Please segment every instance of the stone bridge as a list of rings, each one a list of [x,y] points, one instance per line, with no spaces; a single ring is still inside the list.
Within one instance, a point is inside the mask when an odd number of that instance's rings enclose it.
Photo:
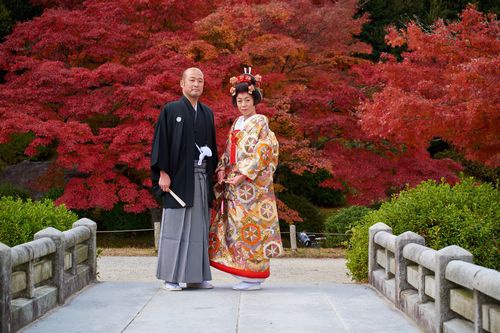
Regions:
[[[237,292],[230,289],[231,284],[215,277],[213,290],[187,290],[180,292],[161,291],[159,282],[130,282],[104,281],[96,283],[96,224],[88,219],[76,221],[71,230],[63,232],[50,228],[37,232],[34,241],[10,248],[0,243],[0,333],[17,332],[124,332],[356,332],[500,332],[500,272],[472,264],[472,255],[460,247],[451,246],[438,251],[425,247],[423,238],[409,231],[396,237],[386,225],[379,223],[370,228],[369,251],[369,284],[347,284],[301,279],[294,281],[271,281],[261,291]],[[312,267],[294,266],[285,259],[277,259],[291,270],[298,272]],[[145,259],[135,266],[137,270],[145,270]]]

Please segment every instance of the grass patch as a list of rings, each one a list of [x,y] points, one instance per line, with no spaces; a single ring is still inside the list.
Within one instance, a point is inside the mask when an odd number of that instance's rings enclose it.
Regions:
[[[101,250],[100,255],[103,256],[157,256],[157,253],[154,247],[143,248],[131,247],[123,247],[119,248],[100,248]]]
[[[295,251],[285,247],[285,252],[283,258],[343,258],[345,255],[345,248],[300,248]],[[157,253],[154,247],[100,247],[100,256],[157,256]]]
[[[299,248],[295,251],[293,251],[289,248],[284,248],[285,252],[282,258],[343,258],[346,252],[345,248],[338,247],[336,248]]]

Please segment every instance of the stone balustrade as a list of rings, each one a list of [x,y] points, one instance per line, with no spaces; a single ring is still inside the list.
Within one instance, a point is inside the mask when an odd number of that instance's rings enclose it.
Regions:
[[[412,232],[406,232],[397,236],[392,234],[392,229],[383,223],[378,223],[369,228],[369,282],[380,292],[411,318],[424,332],[448,333],[485,332],[500,333],[500,272],[473,264],[473,254],[458,246],[449,246],[437,251],[425,246],[424,238]]]
[[[14,332],[38,318],[57,305],[64,304],[67,298],[96,279],[96,223],[88,219],[80,219],[73,224],[72,229],[62,232],[54,228],[46,228],[35,234],[34,240],[11,248],[0,242],[0,333],[7,333]]]

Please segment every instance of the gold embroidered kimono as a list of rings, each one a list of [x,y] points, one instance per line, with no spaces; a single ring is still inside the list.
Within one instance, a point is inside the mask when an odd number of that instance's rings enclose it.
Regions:
[[[227,184],[217,185],[215,191],[217,200],[216,205],[217,211],[216,216],[210,227],[209,238],[209,250],[210,262],[213,267],[238,276],[252,278],[266,278],[270,275],[269,264],[269,258],[280,256],[283,251],[279,227],[275,196],[273,186],[273,177],[278,161],[278,152],[279,146],[274,134],[269,128],[266,116],[257,114],[246,120],[241,131],[235,130],[236,120],[231,129],[224,153],[219,163],[218,170],[224,168],[227,179],[239,174],[245,175],[246,179],[238,186]]]

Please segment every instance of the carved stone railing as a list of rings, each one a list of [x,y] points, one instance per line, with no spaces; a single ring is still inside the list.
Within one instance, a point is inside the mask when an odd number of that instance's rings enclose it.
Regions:
[[[398,236],[392,235],[392,229],[383,223],[378,223],[369,228],[369,282],[378,290],[417,323],[420,328],[426,332],[447,333],[470,332],[500,332],[500,272],[473,264],[473,254],[458,246],[449,246],[437,251],[425,246],[424,238],[412,232],[406,232]]]
[[[35,234],[33,241],[15,246],[11,248],[0,242],[0,333],[14,332],[38,318],[54,307],[65,303],[67,298],[96,279],[96,223],[88,219],[81,219],[73,224],[72,229],[62,232],[54,228],[46,228]]]

